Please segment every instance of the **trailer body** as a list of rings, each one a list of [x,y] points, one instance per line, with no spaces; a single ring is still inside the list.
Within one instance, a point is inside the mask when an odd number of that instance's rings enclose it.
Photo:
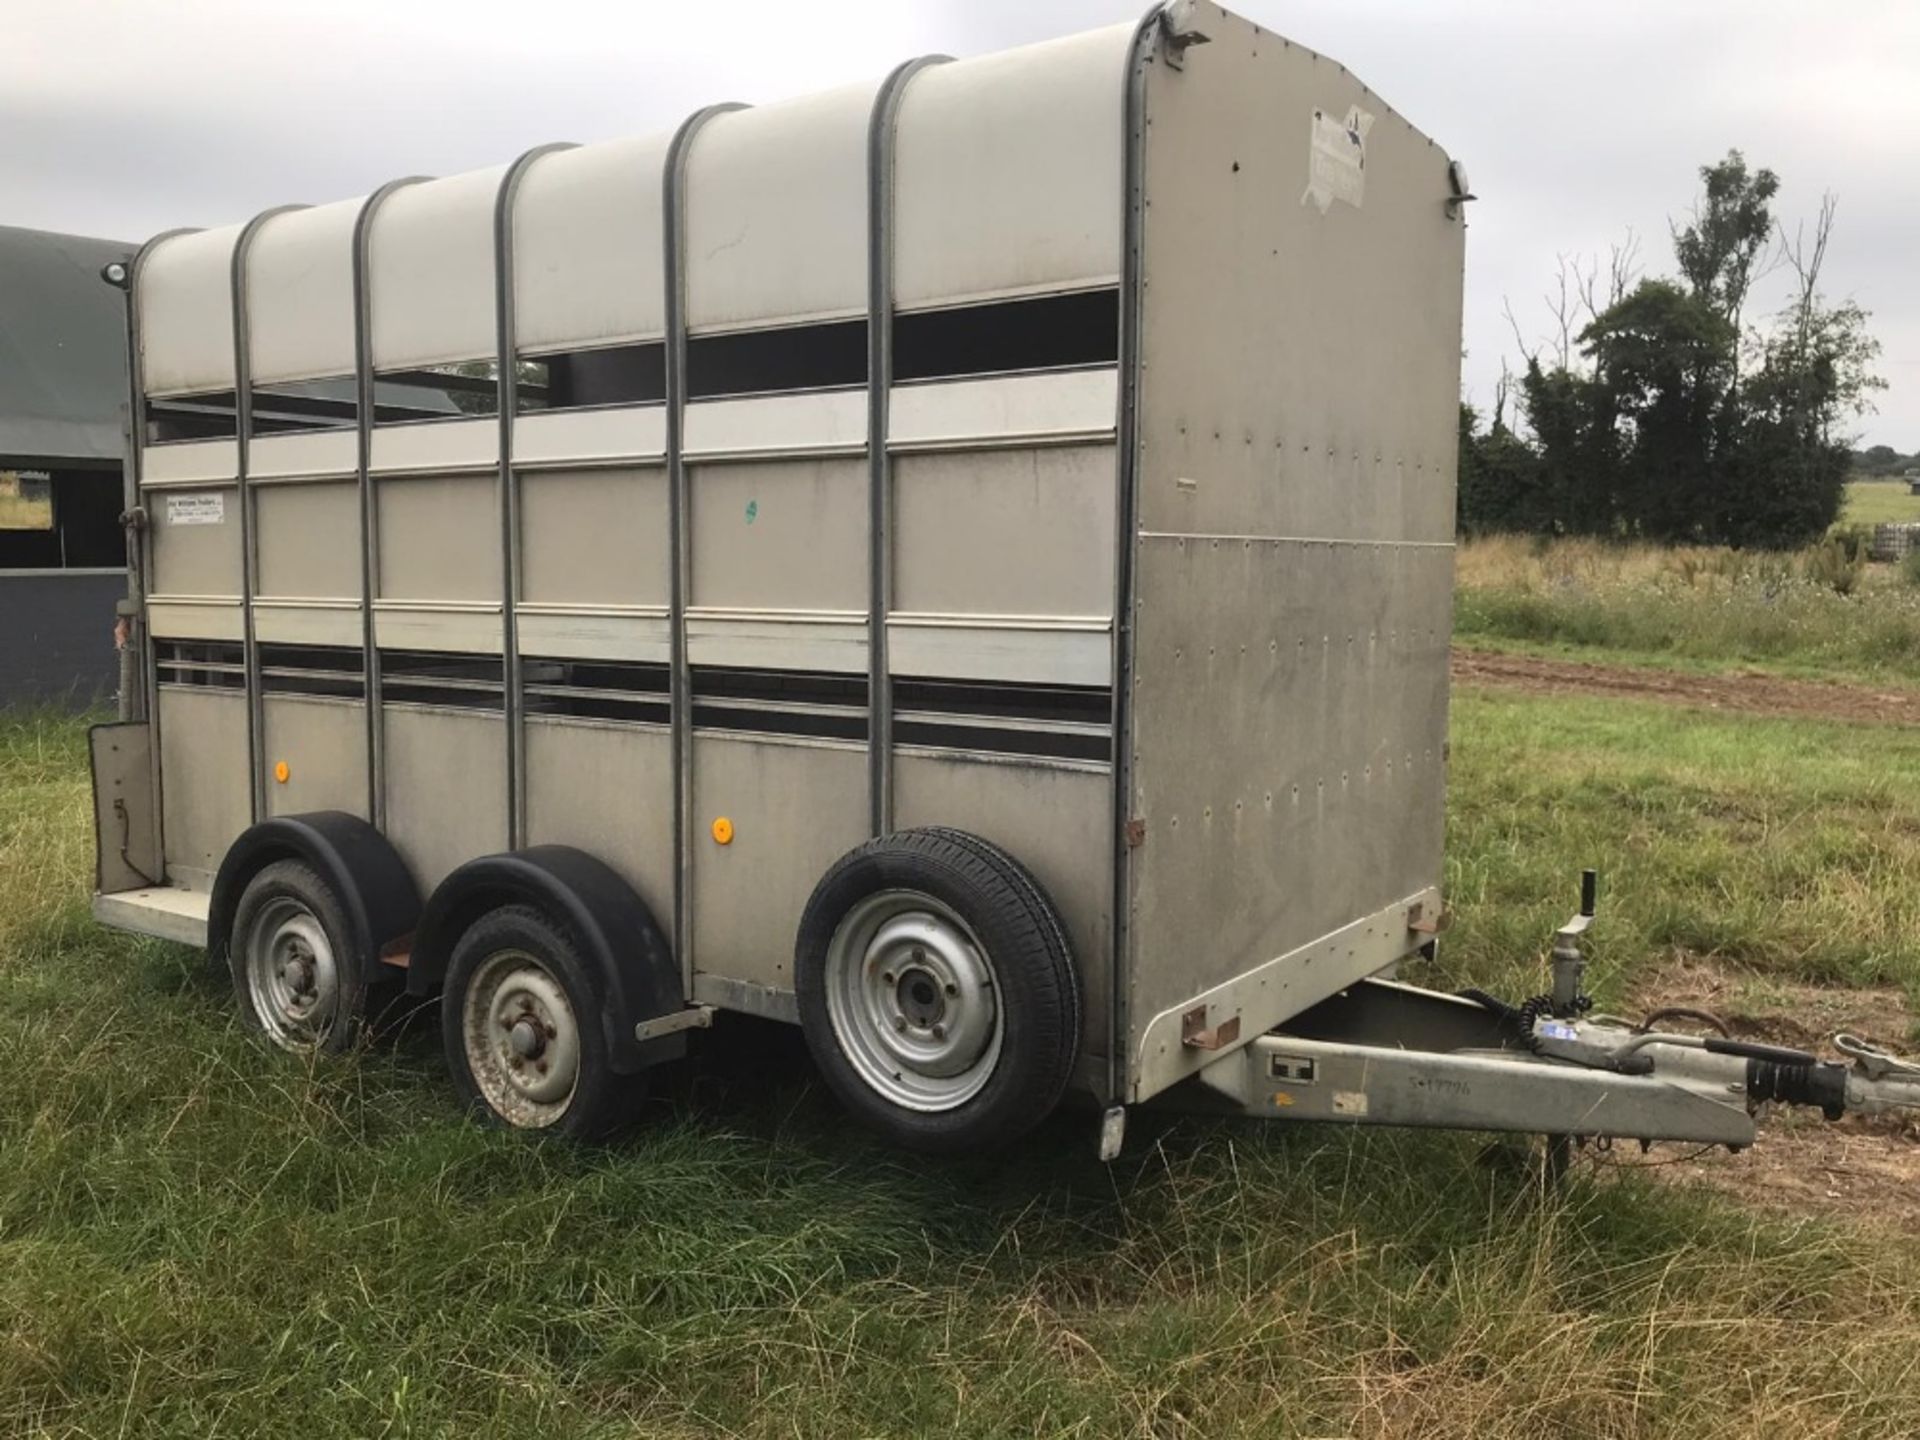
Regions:
[[[1145,1100],[1426,943],[1439,920],[1463,241],[1458,167],[1341,66],[1199,0],[1181,0],[1135,24],[971,60],[911,62],[877,82],[757,108],[710,107],[668,135],[532,151],[510,165],[151,241],[128,276],[133,349],[132,586],[144,688],[94,743],[103,922],[220,947],[243,836],[345,835],[340,815],[383,837],[428,912],[462,866],[565,846],[602,862],[659,920],[683,1003],[795,1020],[795,929],[821,875],[870,836],[952,826],[1017,856],[1059,912],[1082,998],[1076,1087],[1112,1104]],[[405,934],[371,940],[393,969],[413,958]]]

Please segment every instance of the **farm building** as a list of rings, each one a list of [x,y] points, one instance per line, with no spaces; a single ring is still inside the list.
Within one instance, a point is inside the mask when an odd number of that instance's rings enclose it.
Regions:
[[[99,278],[104,264],[130,259],[131,247],[117,242],[0,226],[0,705],[41,699],[82,705],[111,693],[117,679],[113,634],[116,604],[126,593],[125,547],[120,523],[124,443],[121,417],[126,396],[124,308],[117,293]]]

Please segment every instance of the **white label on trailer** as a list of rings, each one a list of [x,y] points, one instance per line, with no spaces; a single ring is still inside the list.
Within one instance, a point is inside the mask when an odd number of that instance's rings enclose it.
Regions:
[[[1342,119],[1317,108],[1310,113],[1309,179],[1302,203],[1313,203],[1324,215],[1336,199],[1360,208],[1363,202],[1365,182],[1365,140],[1375,117],[1352,105]]]
[[[171,495],[167,497],[166,517],[169,526],[224,523],[224,495],[217,493],[207,493]]]
[[[1335,1115],[1340,1116],[1358,1118],[1367,1116],[1370,1108],[1368,1095],[1364,1092],[1350,1091],[1334,1091],[1332,1098],[1332,1110]]]

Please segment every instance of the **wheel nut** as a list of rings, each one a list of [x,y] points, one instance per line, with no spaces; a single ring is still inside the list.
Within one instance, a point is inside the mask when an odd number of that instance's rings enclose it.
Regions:
[[[947,983],[944,988],[945,994],[949,997],[956,997],[958,994],[958,987],[952,983]]]
[[[931,1028],[931,1033],[936,1040],[943,1040],[946,1036],[946,1030],[943,1024],[936,1023]]]
[[[896,1016],[894,1019],[894,1028],[898,1031],[905,1031],[908,1027],[908,1023],[904,1016]]]

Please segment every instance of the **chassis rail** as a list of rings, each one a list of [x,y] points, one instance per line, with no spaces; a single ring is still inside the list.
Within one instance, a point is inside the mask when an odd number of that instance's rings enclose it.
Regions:
[[[1847,1061],[1824,1060],[1805,1051],[1735,1039],[1658,1031],[1609,1017],[1590,1017],[1580,942],[1594,916],[1595,882],[1591,870],[1584,876],[1581,909],[1554,937],[1551,992],[1513,1007],[1476,991],[1454,996],[1391,981],[1368,979],[1214,1061],[1161,1098],[1169,1108],[1337,1123],[1537,1133],[1558,1137],[1685,1141],[1742,1148],[1755,1141],[1757,1112],[1768,1102],[1815,1107],[1831,1120],[1849,1113],[1920,1112],[1920,1064],[1888,1054],[1851,1035],[1835,1035],[1833,1045]]]

